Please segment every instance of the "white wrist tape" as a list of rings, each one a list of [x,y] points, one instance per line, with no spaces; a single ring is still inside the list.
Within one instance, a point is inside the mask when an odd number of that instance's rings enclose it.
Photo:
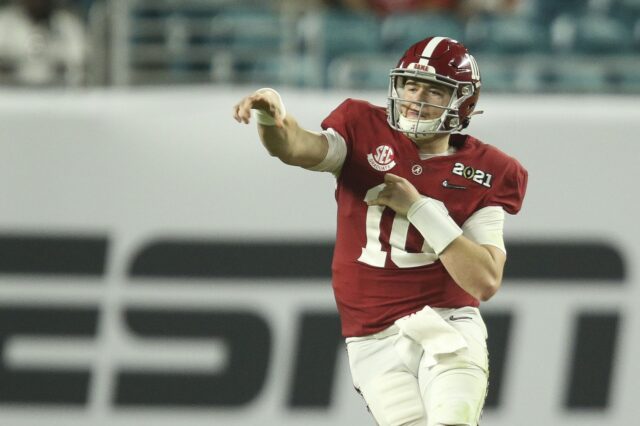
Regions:
[[[449,215],[448,211],[442,202],[432,198],[424,197],[412,204],[406,216],[410,222],[421,234],[429,246],[431,246],[438,256],[449,244],[463,233],[461,229]]]
[[[273,116],[268,112],[259,109],[255,109],[255,117],[258,124],[265,126],[275,126],[276,122]],[[258,93],[271,92],[275,94],[279,101],[279,109],[283,119],[286,115],[286,110],[281,97],[279,93],[275,90],[271,88],[262,88],[255,91]]]

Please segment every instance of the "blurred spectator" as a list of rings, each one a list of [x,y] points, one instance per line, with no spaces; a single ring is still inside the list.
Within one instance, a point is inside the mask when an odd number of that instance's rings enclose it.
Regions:
[[[470,18],[476,15],[485,14],[491,15],[502,14],[508,14],[516,12],[521,6],[521,0],[324,0],[328,6],[339,6],[346,9],[358,12],[367,11],[372,11],[382,16],[385,16],[396,13],[418,12],[426,12],[455,14],[464,19]]]
[[[380,15],[385,16],[389,14],[416,11],[451,12],[455,12],[458,6],[459,0],[341,0],[339,3],[347,9],[358,12],[363,11],[372,11]]]
[[[84,80],[86,55],[85,30],[80,19],[70,12],[61,8],[58,0],[17,0],[0,10],[0,80],[5,83],[21,85],[65,85],[76,86],[82,84]]]
[[[462,17],[466,19],[479,15],[501,15],[516,14],[527,6],[520,0],[460,0],[458,7],[458,14]]]

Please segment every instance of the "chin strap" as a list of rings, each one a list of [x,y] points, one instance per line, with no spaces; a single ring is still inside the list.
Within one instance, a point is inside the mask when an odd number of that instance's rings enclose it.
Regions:
[[[402,131],[415,136],[418,137],[422,134],[433,132],[437,131],[441,123],[441,118],[428,120],[422,119],[410,119],[399,113],[398,126]]]

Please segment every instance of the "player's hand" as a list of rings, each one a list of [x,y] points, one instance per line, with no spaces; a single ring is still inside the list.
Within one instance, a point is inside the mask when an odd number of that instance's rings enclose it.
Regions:
[[[392,209],[398,214],[406,216],[409,209],[413,203],[422,197],[417,190],[408,180],[388,172],[385,176],[385,186],[376,199],[371,200],[366,203],[369,205],[379,205],[388,207]]]
[[[284,119],[280,106],[280,100],[277,95],[270,91],[257,91],[252,94],[244,98],[232,108],[234,109],[233,117],[238,122],[248,124],[251,118],[251,109],[257,109],[265,112],[274,117],[276,123],[276,127],[284,127]]]

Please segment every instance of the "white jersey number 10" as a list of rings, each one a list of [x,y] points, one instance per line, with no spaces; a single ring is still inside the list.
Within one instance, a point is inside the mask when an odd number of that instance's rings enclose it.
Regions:
[[[403,216],[395,215],[393,220],[392,227],[388,243],[391,248],[391,260],[398,268],[407,268],[425,266],[435,262],[438,258],[432,248],[425,242],[422,247],[422,253],[410,253],[404,250],[406,244],[408,231],[410,223],[407,218]],[[383,213],[385,206],[368,206],[366,218],[366,234],[367,238],[366,247],[362,248],[362,252],[358,260],[368,265],[383,268],[385,264],[388,253],[382,250],[382,244],[380,240],[381,232],[381,222]],[[364,201],[366,202],[376,198],[385,185],[381,184],[372,188],[366,193]]]

